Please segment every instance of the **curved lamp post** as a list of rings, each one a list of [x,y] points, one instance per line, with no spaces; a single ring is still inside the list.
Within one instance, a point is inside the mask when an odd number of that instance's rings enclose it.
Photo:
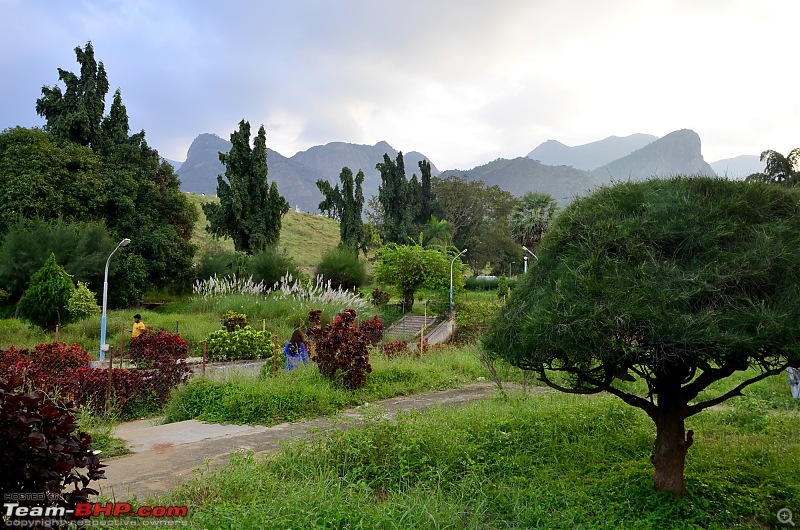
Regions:
[[[127,246],[131,241],[129,238],[124,238],[111,253],[108,258],[105,267],[103,293],[101,325],[100,350],[99,355],[99,361],[104,362],[105,353],[109,347],[106,343],[106,317],[107,301],[108,279],[108,273],[110,260],[116,251],[121,247]]]
[[[467,252],[468,249],[465,249],[455,256],[451,262],[450,269],[450,289],[449,293],[450,303],[450,312],[452,315],[454,309],[453,298],[453,269],[454,261]]]
[[[523,244],[522,249],[525,250],[527,252],[536,259],[538,260],[538,257],[531,251],[525,246]]]

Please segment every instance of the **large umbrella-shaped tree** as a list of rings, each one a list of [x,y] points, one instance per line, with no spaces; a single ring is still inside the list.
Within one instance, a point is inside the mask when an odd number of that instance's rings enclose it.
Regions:
[[[564,392],[591,393],[606,391],[645,411],[657,427],[653,457],[655,489],[685,494],[684,464],[694,433],[685,430],[685,419],[741,393],[743,388],[800,362],[800,193],[778,186],[701,177],[617,184],[575,201],[559,215],[540,246],[539,261],[515,291],[483,341],[488,350],[522,368],[534,370],[545,383]],[[738,372],[748,372],[743,381],[717,391],[710,386]],[[618,381],[635,378],[646,382],[646,392],[636,392]]]

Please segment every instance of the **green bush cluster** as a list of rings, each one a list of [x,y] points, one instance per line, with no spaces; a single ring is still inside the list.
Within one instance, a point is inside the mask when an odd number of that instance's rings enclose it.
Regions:
[[[222,322],[228,332],[234,332],[237,328],[242,329],[249,325],[246,314],[230,310],[222,314]]]
[[[365,264],[359,257],[357,252],[345,247],[335,247],[324,254],[321,261],[317,267],[316,274],[322,276],[325,282],[330,281],[333,288],[355,289],[365,284],[367,276]]]
[[[268,331],[257,331],[247,326],[234,331],[220,330],[211,333],[207,339],[207,359],[211,361],[228,361],[250,359],[262,359],[271,358],[273,354],[273,345],[274,335]]]

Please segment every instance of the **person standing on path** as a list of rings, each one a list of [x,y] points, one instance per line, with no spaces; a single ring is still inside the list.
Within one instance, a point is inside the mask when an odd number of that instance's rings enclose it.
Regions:
[[[145,324],[141,320],[141,315],[137,313],[134,316],[134,323],[131,331],[132,335],[131,339],[138,337],[146,328]]]
[[[283,352],[286,357],[285,370],[290,371],[294,370],[300,364],[307,365],[309,361],[307,350],[307,342],[302,332],[298,328],[292,335],[290,340],[285,345]]]

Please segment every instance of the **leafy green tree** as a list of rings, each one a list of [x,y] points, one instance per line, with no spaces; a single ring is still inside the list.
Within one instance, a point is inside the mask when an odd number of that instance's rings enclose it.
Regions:
[[[104,204],[106,200],[106,186],[101,174],[101,160],[88,148],[72,143],[61,146],[55,137],[38,129],[17,127],[0,132],[0,187],[3,191],[0,195],[0,238],[16,221],[37,217],[44,219],[62,218],[67,221],[96,220],[102,219]]]
[[[332,189],[329,182],[321,179],[316,182],[318,188],[325,198],[318,207],[321,212],[329,212],[340,220],[340,244],[353,249],[363,248],[365,243],[365,237],[362,219],[362,214],[364,202],[362,187],[364,175],[360,169],[354,181],[352,171],[347,167],[343,167],[339,177],[342,187],[340,191],[338,184]]]
[[[557,390],[585,395],[606,391],[646,413],[656,425],[654,488],[681,496],[685,493],[684,469],[687,452],[693,441],[693,432],[685,429],[685,419],[738,395],[749,385],[800,363],[800,295],[795,278],[800,277],[800,219],[797,192],[776,186],[702,177],[670,179],[618,184],[573,201],[556,219],[539,248],[539,263],[519,284],[485,336],[484,347],[516,366],[537,372],[540,379]],[[645,386],[630,386],[621,381],[639,378]],[[738,373],[735,382],[719,383]]]
[[[67,306],[71,295],[75,288],[69,275],[56,261],[55,255],[51,253],[49,257],[41,268],[31,276],[30,284],[24,296],[19,303],[19,312],[21,317],[45,329],[54,329],[56,325],[67,322],[68,318]]]
[[[67,303],[67,311],[72,319],[80,321],[101,314],[101,308],[97,302],[95,293],[91,292],[86,283],[79,281],[76,288],[72,292]]]
[[[102,120],[105,108],[105,97],[109,88],[108,78],[103,63],[95,60],[92,43],[88,42],[83,50],[76,46],[75,51],[77,60],[80,65],[80,75],[58,68],[59,78],[65,85],[64,93],[59,86],[41,88],[43,96],[36,101],[36,112],[47,120],[45,130],[64,140],[88,147],[98,151],[103,144]]]
[[[747,182],[764,182],[778,184],[787,187],[791,187],[800,185],[800,148],[796,148],[791,151],[788,156],[783,156],[782,154],[772,150],[766,150],[761,153],[760,158],[761,162],[766,162],[765,172],[752,174],[746,178]]]
[[[453,244],[460,249],[469,248],[469,252],[465,257],[473,270],[478,274],[488,266],[494,273],[502,273],[512,261],[522,262],[522,250],[512,238],[508,220],[511,213],[520,202],[509,193],[496,186],[487,187],[483,181],[452,175],[444,179],[433,179],[433,187],[438,203],[444,213],[444,218],[454,226]]]
[[[410,311],[413,306],[415,293],[421,287],[432,289],[442,289],[449,288],[451,257],[437,250],[424,248],[419,245],[401,245],[391,244],[377,251],[379,261],[375,269],[377,281],[382,284],[396,286],[400,289],[406,311]],[[460,260],[456,260],[453,269],[453,282],[454,288],[460,288],[463,284],[463,279]]]
[[[21,216],[28,218],[60,216],[67,220],[104,220],[114,239],[129,237],[132,241],[127,251],[143,258],[127,270],[134,276],[122,278],[129,286],[130,293],[140,292],[149,287],[183,289],[191,283],[194,246],[190,240],[197,212],[179,189],[179,182],[170,164],[161,161],[157,151],[146,144],[144,130],[129,136],[129,121],[119,88],[115,93],[109,114],[104,117],[105,101],[109,85],[104,65],[95,60],[93,47],[90,41],[84,49],[75,48],[80,70],[80,75],[59,69],[59,79],[66,87],[42,87],[42,97],[36,103],[37,112],[46,119],[45,131],[51,134],[68,171],[59,171],[59,164],[54,162],[47,166],[47,186],[34,187],[52,195],[53,199],[47,202],[36,200],[46,208],[43,213],[30,209]],[[20,186],[35,182],[39,167],[50,160],[60,161],[52,154],[46,158],[34,157],[22,161],[15,175]],[[100,178],[91,180],[84,173],[95,164]],[[141,280],[139,265],[144,265],[146,276]],[[15,201],[11,206],[12,211],[25,202]],[[8,156],[0,156],[0,164],[8,163]],[[59,178],[50,178],[53,172]]]
[[[206,229],[217,237],[230,237],[233,241],[235,249],[250,254],[256,251],[263,250],[277,242],[280,234],[282,216],[288,212],[290,204],[279,194],[276,182],[269,185],[267,179],[268,172],[265,131],[262,125],[255,139],[253,148],[250,147],[250,124],[243,119],[239,124],[239,130],[232,133],[230,138],[232,146],[229,152],[219,154],[220,161],[226,166],[225,179],[219,175],[217,193],[220,200],[219,204],[209,203],[201,206],[211,225]]]
[[[12,295],[14,300],[19,299],[28,287],[31,277],[41,266],[52,252],[70,276],[93,286],[98,290],[102,285],[105,261],[115,245],[104,226],[99,223],[66,223],[62,220],[44,221],[40,219],[23,221],[11,227],[0,247],[0,285]],[[113,272],[116,265],[115,260],[110,267]]]
[[[510,216],[509,225],[513,239],[532,250],[536,248],[550,225],[558,209],[558,204],[552,196],[545,192],[527,192],[521,199],[521,203],[514,208]]]
[[[430,221],[432,216],[441,217],[441,209],[433,191],[431,171],[431,163],[425,159],[418,162],[421,174],[419,186],[419,199],[418,212],[414,222],[417,227],[423,227]]]

